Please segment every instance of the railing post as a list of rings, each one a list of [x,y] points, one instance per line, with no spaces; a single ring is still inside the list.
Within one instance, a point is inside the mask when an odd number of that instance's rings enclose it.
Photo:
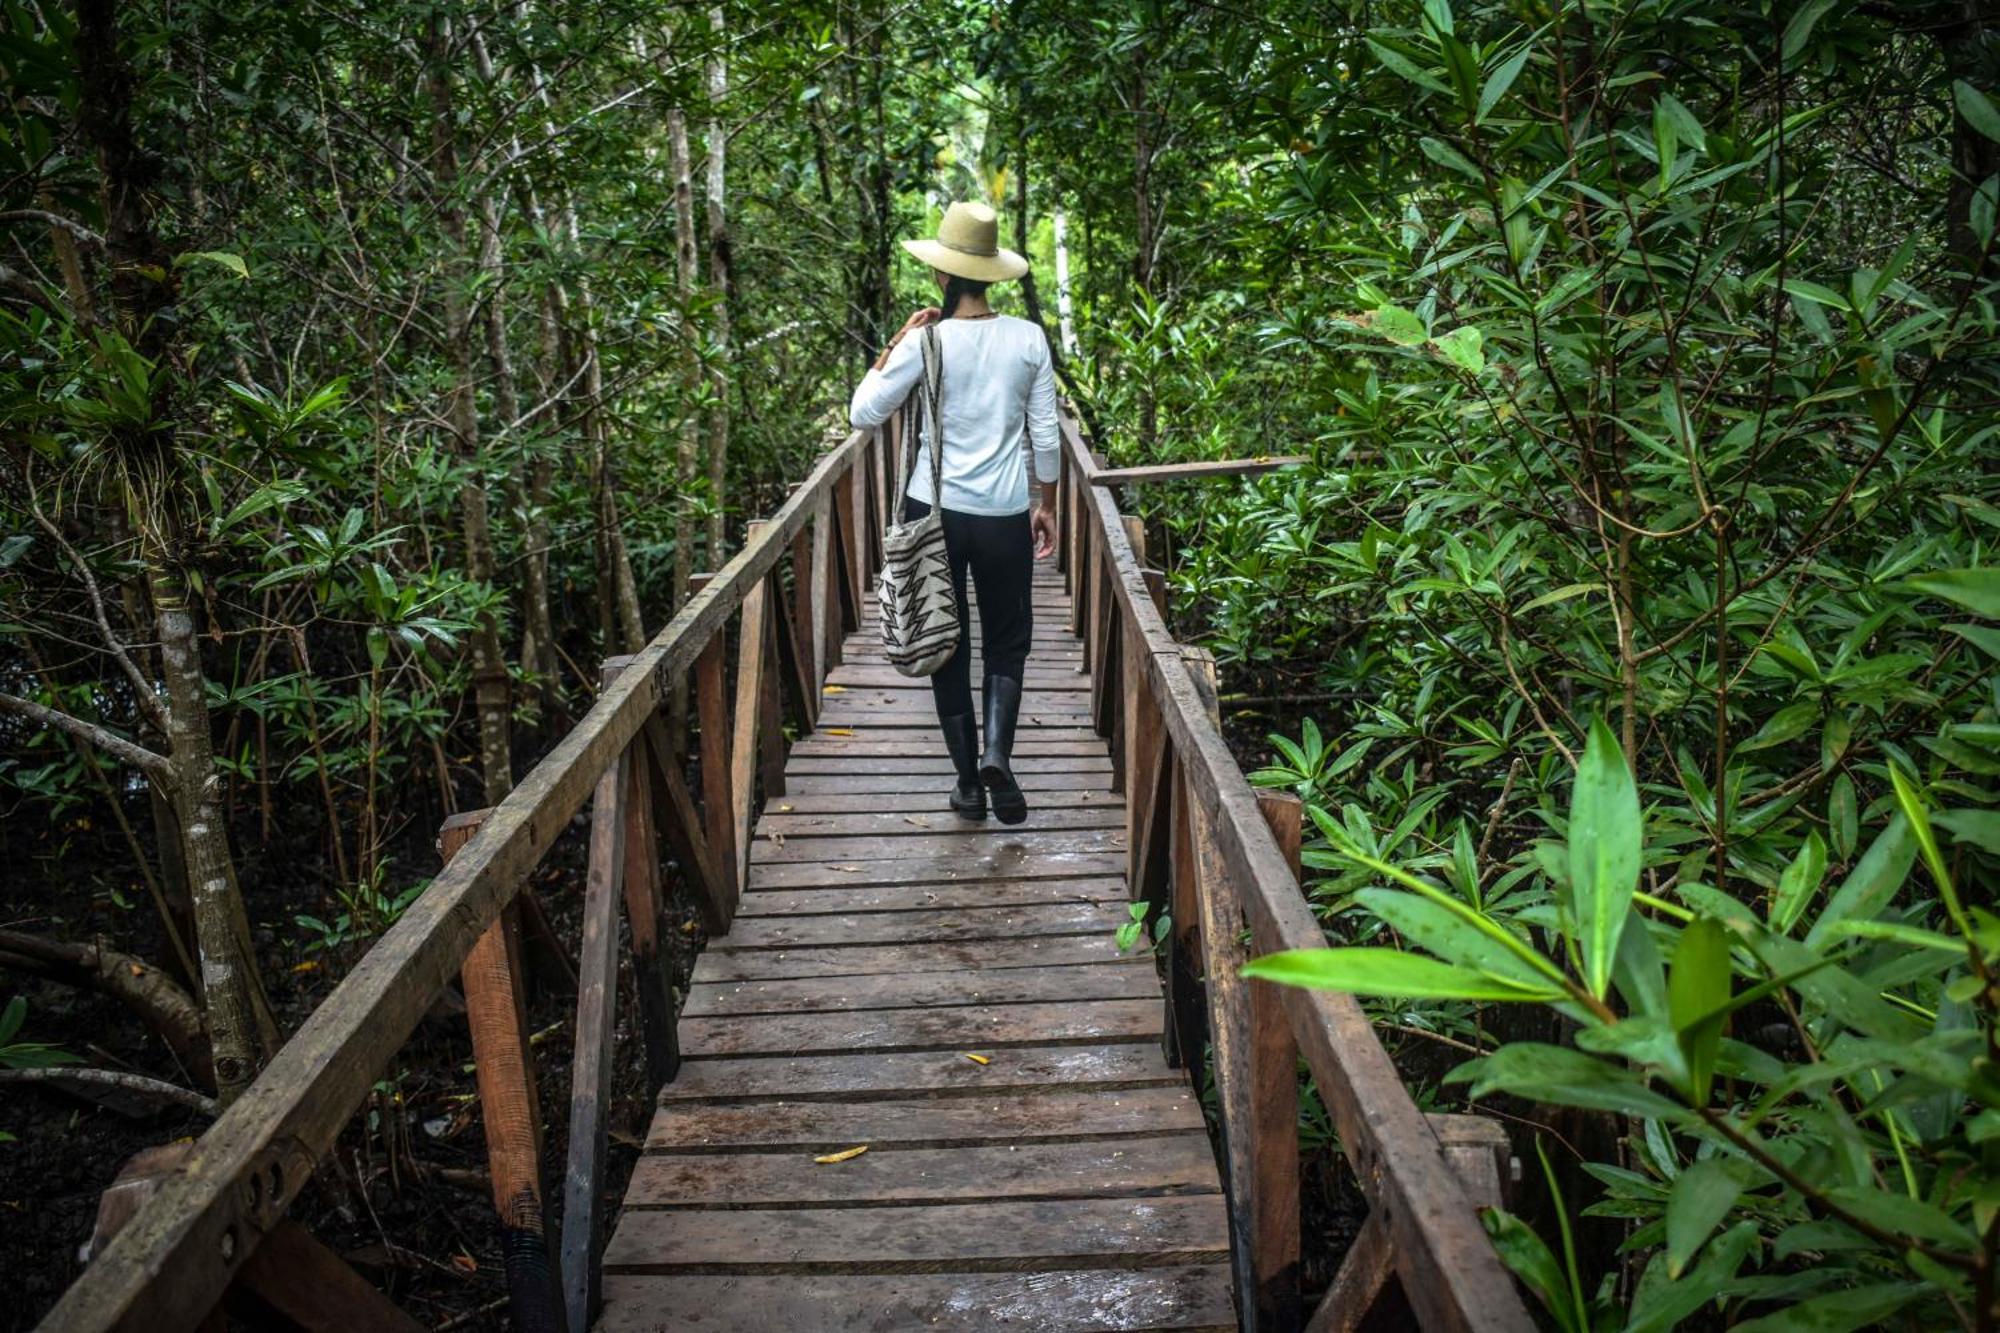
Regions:
[[[765,703],[765,650],[769,633],[766,621],[768,610],[767,584],[761,581],[744,596],[739,633],[733,731],[729,762],[732,863],[735,892],[740,895],[747,885],[747,868],[753,819],[759,725]],[[755,521],[748,526],[752,538],[765,524]]]
[[[741,891],[735,828],[735,808],[731,729],[726,677],[726,627],[720,623],[696,659],[696,706],[699,740],[704,836],[713,864],[723,879],[724,917],[732,917]],[[699,591],[713,575],[697,573],[692,584]]]
[[[641,750],[631,752],[622,813],[625,839],[623,897],[630,934],[648,1091],[652,1095],[677,1075],[679,1060],[676,1010],[670,962],[659,949],[666,924],[665,895],[659,847],[664,831],[659,824],[668,803],[654,789],[654,768]],[[629,656],[607,658],[601,673],[606,687],[630,664]]]
[[[494,1204],[500,1220],[502,1256],[515,1326],[536,1333],[554,1333],[564,1327],[558,1272],[544,1224],[541,1154],[542,1125],[527,1023],[517,910],[511,903],[476,941],[461,968]],[[446,864],[476,833],[490,811],[480,810],[451,815],[441,827],[437,846]]]
[[[801,721],[808,728],[816,728],[820,706],[819,682],[821,621],[816,612],[818,598],[814,559],[816,533],[803,526],[793,539],[791,549],[793,584],[788,628],[795,688],[799,691],[802,713]]]
[[[1248,1083],[1249,1121],[1251,1254],[1255,1276],[1254,1300],[1258,1328],[1289,1333],[1299,1327],[1302,1317],[1300,1286],[1301,1238],[1298,1124],[1298,1049],[1278,985],[1266,980],[1247,981],[1249,1018]],[[1257,804],[1297,882],[1300,874],[1304,807],[1297,795],[1260,790]]]
[[[583,912],[561,1252],[561,1274],[568,1327],[576,1333],[585,1333],[599,1304],[600,1272],[597,1261],[602,1225],[602,1180],[617,998],[617,941],[616,905],[623,896],[626,873],[627,832],[624,811],[631,751],[622,749],[599,777],[594,794]],[[616,676],[616,665],[607,668],[606,681]]]

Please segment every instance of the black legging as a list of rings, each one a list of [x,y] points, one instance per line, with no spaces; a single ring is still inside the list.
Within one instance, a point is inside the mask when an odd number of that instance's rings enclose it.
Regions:
[[[967,597],[968,569],[978,596],[985,676],[1021,680],[1032,637],[1033,542],[1028,512],[994,517],[943,509],[942,516],[948,556],[959,607],[960,631],[956,652],[931,678],[937,712],[941,719],[975,712],[970,685],[970,622]],[[930,505],[905,497],[905,523],[928,515]]]

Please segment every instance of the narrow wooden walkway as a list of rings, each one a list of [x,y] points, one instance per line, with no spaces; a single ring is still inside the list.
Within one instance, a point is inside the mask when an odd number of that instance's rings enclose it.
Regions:
[[[792,749],[783,796],[771,796],[757,825],[748,886],[735,925],[700,957],[679,1030],[685,1065],[665,1091],[603,1262],[603,1330],[1186,1329],[1234,1328],[1224,1197],[1197,1101],[1159,1052],[1163,1004],[1150,958],[1118,955],[1112,933],[1126,915],[1124,801],[1111,791],[1111,761],[1088,716],[1089,684],[1059,574],[1043,566],[1036,579],[1037,630],[1014,765],[1034,806],[1024,826],[960,822],[943,807],[950,774],[926,683],[899,678],[880,654],[872,610],[829,678],[819,730]],[[833,1165],[813,1159],[863,1145],[868,1152]]]

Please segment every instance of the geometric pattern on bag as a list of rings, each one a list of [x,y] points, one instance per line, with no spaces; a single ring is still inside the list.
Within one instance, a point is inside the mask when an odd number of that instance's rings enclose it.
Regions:
[[[941,348],[934,324],[923,328],[923,376],[898,411],[898,450],[894,500],[883,534],[884,562],[876,583],[885,655],[900,674],[913,677],[934,675],[952,656],[958,646],[960,619],[941,517]],[[929,513],[914,522],[895,522],[907,484],[907,470],[916,446],[920,412],[927,416],[933,494]]]

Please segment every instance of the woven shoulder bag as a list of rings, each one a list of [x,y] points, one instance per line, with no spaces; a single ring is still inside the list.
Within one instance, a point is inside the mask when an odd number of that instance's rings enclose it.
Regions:
[[[940,411],[941,347],[934,324],[923,328],[923,375],[898,412],[898,458],[892,500],[883,535],[884,560],[876,585],[885,655],[900,674],[913,677],[931,676],[949,660],[959,644],[960,621],[958,602],[950,571],[941,516],[942,420]],[[930,471],[932,480],[930,512],[913,523],[900,522],[910,464],[920,440],[919,416],[928,421]]]

